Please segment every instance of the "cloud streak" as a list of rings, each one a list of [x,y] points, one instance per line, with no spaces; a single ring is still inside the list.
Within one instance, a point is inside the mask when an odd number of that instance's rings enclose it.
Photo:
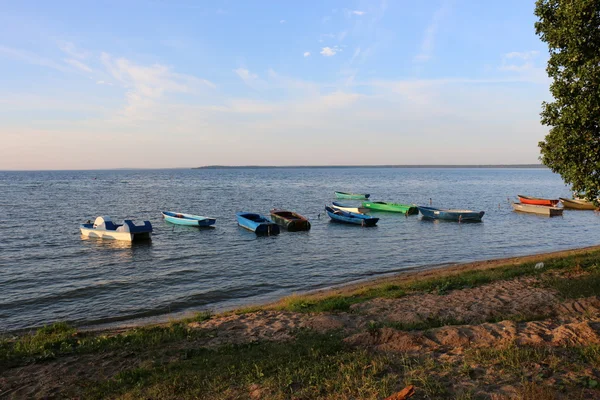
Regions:
[[[63,72],[68,72],[68,68],[50,59],[43,57],[31,52],[12,48],[0,45],[0,56],[11,59],[17,61],[24,62],[29,64],[41,66],[51,68]]]
[[[92,73],[93,71],[90,67],[83,63],[77,60],[73,59],[65,59],[64,62],[80,70],[85,72]]]
[[[429,24],[425,30],[421,44],[419,53],[414,57],[413,61],[419,63],[427,62],[432,58],[435,45],[435,39],[441,23],[449,11],[449,1],[444,0],[441,6],[435,11]]]

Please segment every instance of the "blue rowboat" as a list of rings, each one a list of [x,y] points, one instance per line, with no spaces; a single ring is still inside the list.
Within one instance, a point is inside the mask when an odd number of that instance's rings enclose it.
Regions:
[[[454,209],[440,209],[431,207],[419,206],[417,207],[424,218],[445,220],[462,222],[465,221],[481,221],[485,211],[460,210]]]
[[[365,226],[375,226],[379,219],[379,218],[372,217],[367,215],[349,212],[333,208],[326,206],[325,209],[332,221]]]
[[[341,192],[336,191],[335,194],[336,198],[341,199],[365,200],[367,200],[370,196],[370,194],[357,194],[353,193]]]
[[[275,235],[280,233],[280,227],[268,218],[259,214],[246,212],[239,212],[236,214],[238,225],[244,228],[256,233],[258,235]]]
[[[348,212],[355,213],[364,213],[368,210],[365,208],[349,204],[346,204],[338,202],[332,202],[332,204],[331,208]]]
[[[164,219],[169,222],[175,224],[179,225],[192,226],[205,227],[210,226],[215,224],[216,219],[207,217],[169,211],[163,211],[162,214]]]

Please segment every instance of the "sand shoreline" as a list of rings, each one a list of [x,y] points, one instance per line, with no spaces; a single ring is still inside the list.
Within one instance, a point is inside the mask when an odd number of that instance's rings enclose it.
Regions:
[[[274,399],[289,398],[334,398],[342,400],[360,398],[380,400],[410,385],[416,389],[415,399],[447,398],[503,400],[514,399],[593,399],[600,394],[600,245],[585,248],[459,264],[433,270],[409,272],[307,295],[290,297],[260,307],[219,314],[199,314],[189,319],[137,327],[83,332],[62,323],[0,343],[0,397],[17,398],[224,398]]]
[[[214,310],[207,308],[202,308],[174,313],[161,314],[156,316],[130,319],[119,321],[78,326],[79,330],[89,332],[101,332],[120,331],[135,328],[165,324],[191,317],[199,312],[210,311],[217,316],[230,313],[242,309],[274,309],[283,301],[292,296],[304,296],[316,299],[339,295],[346,295],[361,289],[366,289],[392,282],[396,283],[420,279],[435,278],[454,275],[469,271],[484,270],[506,265],[529,262],[539,262],[549,258],[560,257],[582,254],[592,251],[600,250],[600,245],[526,255],[461,263],[454,263],[444,264],[436,267],[428,266],[414,267],[406,271],[390,273],[389,275],[366,278],[361,280],[303,292],[297,292],[262,303],[250,303],[237,307],[230,307]],[[24,333],[34,328],[29,328],[12,332],[13,333]]]

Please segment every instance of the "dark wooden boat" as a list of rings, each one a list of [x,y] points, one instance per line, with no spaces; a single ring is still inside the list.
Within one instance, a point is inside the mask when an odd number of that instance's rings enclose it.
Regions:
[[[307,231],[311,229],[311,225],[307,218],[299,214],[292,211],[276,209],[272,209],[270,212],[271,220],[280,226],[286,228],[289,232],[303,231]]]

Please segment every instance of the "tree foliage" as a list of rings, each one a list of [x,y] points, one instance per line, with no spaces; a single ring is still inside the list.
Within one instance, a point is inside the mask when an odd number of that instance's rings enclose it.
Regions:
[[[540,19],[535,24],[536,32],[544,42],[548,44],[550,55],[546,71],[552,80],[550,88],[554,101],[542,103],[541,123],[550,127],[549,133],[540,144],[542,162],[553,171],[560,174],[566,183],[572,185],[573,190],[586,195],[587,199],[596,199],[600,190],[600,0],[536,0],[535,15]]]

